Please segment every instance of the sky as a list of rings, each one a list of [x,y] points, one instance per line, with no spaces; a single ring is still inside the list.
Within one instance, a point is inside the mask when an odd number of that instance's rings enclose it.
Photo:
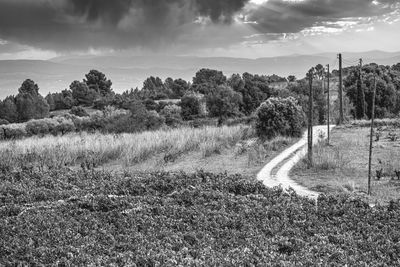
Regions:
[[[115,54],[144,55],[148,54],[243,57],[253,58],[279,56],[295,54],[312,54],[324,52],[360,52],[372,50],[381,50],[391,52],[399,51],[400,35],[400,0],[111,0],[0,0],[0,59],[47,59],[58,56],[79,55],[102,55]]]

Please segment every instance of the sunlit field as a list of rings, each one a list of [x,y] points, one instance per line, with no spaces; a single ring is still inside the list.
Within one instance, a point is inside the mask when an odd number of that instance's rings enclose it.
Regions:
[[[369,140],[369,135],[370,131],[369,127],[358,127],[358,125],[367,125],[369,122],[362,121],[352,124],[355,126],[346,126],[336,129],[332,132],[331,145],[329,146],[322,143],[318,144],[315,148],[314,155],[314,166],[308,170],[305,160],[292,170],[292,177],[299,182],[307,187],[321,192],[328,193],[364,194],[367,192],[368,176]],[[398,138],[400,131],[397,125],[387,126],[383,126],[388,120],[377,121],[378,128],[373,137],[372,180],[372,200],[378,202],[387,203],[391,200],[397,199],[400,195],[400,178],[398,175],[400,172],[400,141]]]
[[[112,161],[118,161],[122,164],[129,165],[147,160],[151,155],[165,153],[166,160],[175,158],[190,151],[201,150],[205,155],[219,147],[229,147],[234,145],[239,141],[247,138],[251,131],[249,126],[235,126],[227,127],[207,127],[199,129],[187,128],[168,130],[162,130],[151,132],[146,132],[135,134],[93,134],[83,133],[60,136],[33,137],[21,140],[6,141],[0,142],[1,161],[3,166],[27,166],[31,164],[43,168],[51,168],[63,166],[72,166],[78,164],[88,165],[85,167],[94,167]]]

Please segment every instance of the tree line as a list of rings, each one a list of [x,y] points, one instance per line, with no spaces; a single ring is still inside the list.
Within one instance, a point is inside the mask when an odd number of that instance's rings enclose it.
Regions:
[[[59,119],[60,126],[55,127],[59,122],[47,120],[42,130],[38,130],[38,123],[30,123],[30,129],[26,133],[45,132],[49,129],[74,130],[103,130],[109,132],[132,132],[159,128],[164,125],[174,127],[187,124],[196,126],[211,120],[216,121],[220,124],[234,120],[248,121],[255,117],[260,105],[269,99],[287,99],[291,97],[291,101],[281,102],[293,107],[293,100],[299,105],[303,112],[308,112],[309,85],[307,78],[297,79],[294,75],[286,78],[276,76],[258,75],[247,73],[225,76],[221,70],[201,69],[196,73],[191,82],[180,79],[149,77],[144,81],[142,89],[130,89],[120,94],[113,92],[111,80],[102,72],[92,69],[82,81],[73,81],[68,89],[42,97],[39,92],[39,86],[32,80],[24,80],[16,96],[9,96],[0,102],[0,124],[18,123],[50,117],[50,111],[69,110],[69,114],[63,116],[68,121],[68,125],[64,125],[67,121]],[[361,77],[356,66],[344,69],[345,78],[344,83],[348,114],[357,118],[369,116],[372,87],[372,72],[377,73],[377,117],[398,115],[400,108],[400,63],[391,67],[373,64],[365,65]],[[324,68],[319,64],[313,68],[317,79],[313,82],[314,98],[314,113],[315,123],[321,124],[326,122],[327,103],[322,79],[326,76]],[[86,107],[98,109],[98,113],[90,115],[86,111]],[[363,109],[360,103],[364,103],[365,111],[363,116],[359,115],[357,110]],[[360,101],[360,86],[365,94],[364,101]],[[270,100],[269,105],[279,107],[275,100]],[[336,102],[332,109],[334,113],[338,108]],[[334,77],[338,72],[334,70],[330,77]],[[127,112],[115,112],[120,109]],[[276,82],[283,86],[277,87]]]

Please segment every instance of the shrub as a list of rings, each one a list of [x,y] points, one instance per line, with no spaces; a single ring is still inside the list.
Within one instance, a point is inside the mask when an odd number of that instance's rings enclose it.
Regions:
[[[269,98],[268,100],[261,104],[257,111],[257,115],[256,130],[259,137],[270,139],[278,135],[289,136],[299,136],[302,134],[302,130],[305,124],[305,117],[301,108],[293,97],[287,98]]]
[[[175,105],[167,105],[161,110],[160,114],[165,117],[165,123],[169,126],[175,127],[176,126],[180,125],[182,122],[181,109],[179,106]]]
[[[5,119],[1,119],[0,117],[0,125],[6,125],[10,123]]]
[[[106,97],[102,97],[94,101],[94,106],[92,106],[96,109],[101,110],[108,106],[112,105],[113,101],[113,97],[112,96],[108,96]]]
[[[49,133],[49,127],[47,123],[43,120],[32,120],[26,123],[26,131],[28,135],[44,135]]]
[[[377,206],[373,208],[359,198],[352,196],[320,196],[317,202],[298,196],[292,192],[285,193],[282,188],[269,189],[260,182],[251,181],[243,176],[198,172],[193,174],[177,173],[156,173],[136,174],[127,172],[122,174],[99,171],[87,172],[62,169],[47,173],[14,172],[6,175],[0,173],[3,182],[0,192],[4,201],[0,207],[0,223],[2,232],[0,266],[48,266],[266,266],[307,266],[397,266],[400,259],[398,222],[400,218],[400,201],[393,201],[387,206]],[[48,203],[34,203],[45,199]]]
[[[113,116],[113,119],[109,120],[105,127],[104,131],[110,133],[132,133],[137,131],[137,125],[134,124],[132,119],[130,115],[128,114],[120,114],[122,115]]]
[[[242,104],[242,95],[236,92],[229,87],[225,86],[219,86],[206,96],[206,101],[208,110],[211,117],[218,117],[222,120],[233,117],[240,116],[239,108]]]
[[[28,135],[25,128],[25,124],[8,124],[10,125],[5,125],[3,126],[5,139],[17,139],[25,137]]]
[[[185,120],[189,120],[197,118],[202,116],[203,115],[202,104],[203,100],[204,102],[202,95],[196,94],[189,94],[182,97],[180,107],[181,105],[181,114],[183,119]]]
[[[4,140],[5,138],[5,130],[3,126],[1,124],[0,127],[0,140]]]
[[[146,130],[156,130],[161,128],[165,123],[165,118],[161,116],[155,111],[151,111],[147,113],[145,118],[144,119],[146,127]]]
[[[82,117],[89,116],[89,115],[83,107],[79,106],[75,106],[70,110],[70,114],[77,115],[75,116]]]
[[[71,120],[64,118],[59,118],[57,119],[58,123],[54,131],[54,132],[59,133],[60,133],[63,135],[69,132],[72,132],[76,130],[76,127],[72,120]]]

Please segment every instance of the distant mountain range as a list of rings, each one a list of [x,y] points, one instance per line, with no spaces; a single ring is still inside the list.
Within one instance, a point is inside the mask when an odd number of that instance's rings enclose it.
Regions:
[[[198,69],[205,68],[211,68],[221,70],[227,75],[246,72],[269,75],[276,74],[285,77],[292,74],[302,79],[309,68],[319,63],[324,64],[331,64],[331,69],[338,69],[337,56],[334,52],[310,55],[295,55],[254,59],[221,57],[197,57],[175,56],[94,56],[60,57],[49,60],[0,60],[0,99],[11,94],[17,94],[17,90],[23,81],[28,78],[33,79],[39,86],[42,95],[67,88],[72,81],[83,79],[85,74],[91,69],[97,69],[105,73],[113,81],[113,87],[116,92],[121,92],[130,88],[141,87],[144,80],[150,76],[158,76],[164,79],[168,77],[185,79],[190,81]],[[359,58],[363,58],[364,63],[374,62],[385,65],[392,65],[400,62],[400,52],[369,51],[360,53],[343,53],[343,66],[356,65]]]

